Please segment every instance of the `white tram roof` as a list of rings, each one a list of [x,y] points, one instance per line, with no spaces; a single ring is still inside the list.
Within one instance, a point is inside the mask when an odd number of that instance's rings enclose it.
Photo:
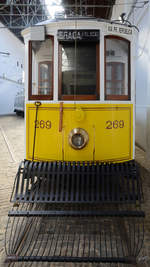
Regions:
[[[118,35],[123,36],[128,39],[131,39],[132,33],[135,32],[135,28],[137,28],[132,25],[123,23],[122,24],[119,20],[115,21],[108,20],[95,18],[93,17],[79,17],[75,16],[77,17],[58,18],[47,20],[36,24],[23,30],[21,33],[25,39],[28,34],[28,39],[30,40],[44,40],[45,38],[45,34],[47,34],[47,30],[50,26],[51,30],[52,28],[63,29],[72,29],[69,27],[73,27],[75,30],[75,26],[74,21],[78,22],[78,26],[79,28],[84,27],[88,30],[88,27],[92,29],[93,27],[97,28],[101,27],[107,34],[114,34]],[[41,39],[40,39],[36,36],[41,36]],[[46,27],[46,32],[45,30]]]

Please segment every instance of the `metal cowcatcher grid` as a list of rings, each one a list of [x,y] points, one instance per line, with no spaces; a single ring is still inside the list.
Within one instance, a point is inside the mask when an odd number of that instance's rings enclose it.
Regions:
[[[14,204],[13,208],[9,213],[8,223],[6,233],[6,252],[7,256],[6,261],[15,262],[15,261],[22,262],[71,262],[124,263],[136,263],[136,259],[141,249],[144,238],[144,213],[140,208],[140,204],[143,199],[142,188],[138,167],[134,161],[124,163],[110,164],[87,162],[37,162],[23,161],[19,167],[14,184],[11,200]]]

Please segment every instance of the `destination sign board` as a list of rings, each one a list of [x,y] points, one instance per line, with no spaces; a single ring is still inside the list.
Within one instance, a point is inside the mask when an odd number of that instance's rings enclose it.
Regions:
[[[99,35],[99,30],[58,30],[58,32],[57,36],[59,41],[76,41],[74,40],[83,41],[98,41],[99,39],[100,33]]]
[[[132,29],[130,28],[125,28],[120,26],[110,25],[107,27],[108,32],[109,31],[115,33],[123,34],[130,35],[132,34]]]

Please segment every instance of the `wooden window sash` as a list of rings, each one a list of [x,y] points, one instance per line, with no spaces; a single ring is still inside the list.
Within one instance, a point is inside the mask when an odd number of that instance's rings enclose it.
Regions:
[[[122,37],[117,36],[107,35],[106,37],[105,35],[104,44],[104,66],[105,74],[104,76],[105,80],[104,85],[105,89],[104,87],[105,95],[105,100],[130,100],[131,98],[131,82],[130,73],[131,65],[130,61],[131,63],[130,56],[130,41],[129,41],[126,39]],[[128,86],[128,94],[126,95],[112,95],[114,94],[107,95],[106,88],[106,82],[109,80],[106,80],[106,70],[107,64],[110,62],[106,62],[106,40],[109,39],[116,39],[124,41],[128,43],[128,84],[127,82]],[[118,63],[120,62],[115,62]],[[121,61],[120,63],[122,63]]]
[[[59,80],[58,88],[59,86],[58,92],[58,96],[59,100],[92,100],[99,100],[100,79],[99,77],[100,73],[99,68],[99,43],[97,43],[96,46],[96,94],[92,95],[66,95],[62,94],[62,46],[63,45],[59,44],[59,53],[58,51],[59,57],[59,65],[58,72],[59,70],[58,77],[58,82]]]
[[[53,98],[54,79],[54,36],[49,35],[45,37],[48,39],[51,39],[52,43],[52,60],[50,61],[44,61],[47,62],[51,62],[52,72],[51,90],[51,94],[47,95],[36,95],[32,94],[32,41],[29,41],[29,56],[28,60],[29,64],[28,69],[29,70],[28,75],[28,99],[31,100],[52,100]],[[38,65],[38,93],[39,91],[39,63]],[[45,62],[43,61],[44,62],[39,62],[41,63]]]

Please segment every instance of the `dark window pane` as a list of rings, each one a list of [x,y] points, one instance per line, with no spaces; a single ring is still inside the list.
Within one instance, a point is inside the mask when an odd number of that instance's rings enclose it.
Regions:
[[[70,43],[68,44],[64,43],[62,46],[62,94],[65,95],[95,95],[96,93],[96,43],[78,43],[76,49],[74,43]]]

